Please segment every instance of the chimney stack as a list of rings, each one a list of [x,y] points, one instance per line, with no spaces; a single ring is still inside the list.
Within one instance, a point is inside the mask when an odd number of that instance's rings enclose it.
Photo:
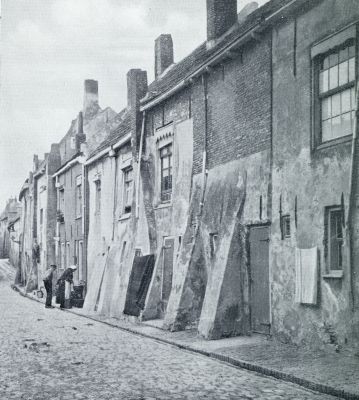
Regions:
[[[163,72],[165,70],[171,65],[172,65],[174,61],[173,46],[172,36],[169,34],[161,34],[155,41],[155,79],[157,79]]]
[[[84,81],[84,98],[83,111],[85,115],[89,113],[88,112],[92,113],[93,112],[97,112],[99,108],[98,101],[98,81],[89,79]]]
[[[226,32],[236,23],[237,19],[237,0],[207,0],[207,41],[209,42],[214,40],[220,37]]]
[[[147,72],[140,69],[130,69],[127,74],[127,104],[128,108],[137,112],[139,109],[140,101],[146,94],[148,86],[147,79]]]

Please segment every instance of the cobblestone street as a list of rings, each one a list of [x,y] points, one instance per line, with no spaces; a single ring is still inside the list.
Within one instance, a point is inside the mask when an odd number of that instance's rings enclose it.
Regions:
[[[36,400],[61,399],[304,399],[331,399],[332,397],[311,392],[294,385],[229,366],[223,363],[197,355],[148,339],[127,333],[103,324],[88,320],[82,317],[55,309],[45,309],[43,305],[21,296],[10,288],[9,279],[13,279],[13,272],[8,273],[8,264],[1,259],[0,264],[0,361],[0,399],[32,399]]]

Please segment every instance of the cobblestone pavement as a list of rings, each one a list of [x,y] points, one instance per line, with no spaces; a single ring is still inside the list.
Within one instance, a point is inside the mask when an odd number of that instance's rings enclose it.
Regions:
[[[21,296],[9,288],[9,282],[2,278],[0,285],[0,400],[21,399],[26,400],[109,399],[113,400],[122,399],[263,399],[309,400],[333,399],[333,397],[314,393],[291,384],[232,367],[220,362],[200,355],[196,355],[153,340],[137,336],[85,318],[56,309],[45,309],[43,305]],[[6,262],[0,260],[0,271],[6,270]]]

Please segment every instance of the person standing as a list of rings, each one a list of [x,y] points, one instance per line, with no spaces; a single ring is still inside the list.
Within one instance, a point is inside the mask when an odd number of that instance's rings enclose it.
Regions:
[[[45,274],[43,280],[46,291],[46,297],[45,308],[54,308],[52,305],[52,287],[53,275],[57,267],[56,265],[50,265]]]
[[[73,265],[69,267],[68,267],[57,281],[59,293],[60,307],[61,309],[66,308],[71,308],[71,303],[70,299],[71,291],[71,287],[73,284],[73,272],[77,269],[77,265]]]

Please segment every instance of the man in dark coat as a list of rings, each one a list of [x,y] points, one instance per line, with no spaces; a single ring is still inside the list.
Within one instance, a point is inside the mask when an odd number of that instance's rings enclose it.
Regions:
[[[50,266],[47,270],[43,278],[44,285],[46,290],[46,299],[45,308],[54,308],[52,305],[52,287],[53,275],[57,267],[56,265],[50,265]]]
[[[70,293],[66,293],[66,288],[70,288],[73,284],[73,272],[77,269],[77,265],[73,265],[69,267],[68,267],[57,281],[59,294],[60,308],[62,309],[66,307],[67,308],[71,308],[70,299]],[[70,289],[68,291],[70,292]]]

